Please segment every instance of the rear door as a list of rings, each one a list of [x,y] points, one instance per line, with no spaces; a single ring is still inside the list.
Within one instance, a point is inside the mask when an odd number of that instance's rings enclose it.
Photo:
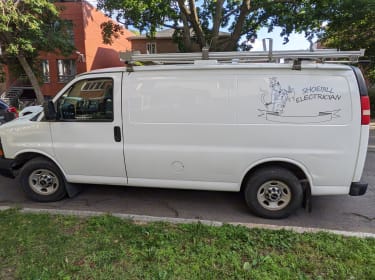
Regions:
[[[123,185],[127,183],[127,179],[123,149],[123,141],[121,133],[122,122],[121,113],[121,85],[122,73],[106,73],[81,77],[68,87],[56,102],[58,115],[58,121],[50,123],[54,153],[66,174],[68,181],[78,183],[111,184]]]

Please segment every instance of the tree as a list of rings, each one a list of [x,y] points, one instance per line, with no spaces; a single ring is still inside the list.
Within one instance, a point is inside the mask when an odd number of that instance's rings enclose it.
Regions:
[[[187,52],[191,50],[192,42],[196,43],[201,47],[209,46],[211,51],[229,51],[238,49],[240,39],[245,37],[248,42],[256,38],[257,31],[261,27],[268,27],[270,32],[274,26],[279,26],[283,29],[280,35],[284,37],[285,43],[288,42],[288,37],[293,31],[304,32],[307,38],[311,38],[317,33],[321,31],[322,23],[328,20],[333,7],[339,0],[251,0],[206,0],[202,1],[194,0],[173,0],[169,1],[153,0],[138,1],[128,0],[98,0],[98,8],[103,10],[110,16],[116,16],[117,20],[127,26],[133,26],[142,32],[144,31],[152,37],[157,29],[165,27],[176,29],[174,37],[181,42]],[[104,42],[111,43],[112,37],[118,31],[108,26],[102,30]],[[219,37],[219,29],[224,29],[230,31],[230,37]],[[246,41],[241,44],[245,46]]]
[[[320,42],[327,47],[337,48],[343,50],[353,50],[362,48],[366,49],[365,55],[371,60],[370,64],[365,65],[365,73],[368,79],[373,83],[375,83],[375,16],[375,0],[358,0],[354,1],[350,0],[344,0],[338,3],[335,13],[331,16],[323,33],[320,34]]]
[[[39,105],[45,101],[36,75],[37,68],[36,64],[39,51],[47,51],[45,52],[59,51],[63,54],[68,55],[73,51],[74,47],[71,38],[69,23],[58,18],[58,11],[54,5],[47,0],[0,0],[0,41],[2,52],[0,59],[2,63],[11,67],[18,62],[29,79],[34,89]]]

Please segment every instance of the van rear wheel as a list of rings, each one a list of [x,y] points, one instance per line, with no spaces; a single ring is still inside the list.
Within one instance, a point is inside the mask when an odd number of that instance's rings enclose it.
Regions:
[[[245,200],[250,210],[257,215],[264,218],[278,219],[287,217],[302,205],[303,193],[301,184],[296,176],[290,171],[283,168],[269,167],[260,169],[257,171],[247,180],[244,191]]]
[[[60,200],[66,196],[67,194],[65,186],[65,182],[62,174],[59,169],[55,164],[48,160],[43,158],[35,158],[26,163],[21,170],[19,176],[20,183],[23,190],[29,198],[35,201],[42,202],[52,202]]]

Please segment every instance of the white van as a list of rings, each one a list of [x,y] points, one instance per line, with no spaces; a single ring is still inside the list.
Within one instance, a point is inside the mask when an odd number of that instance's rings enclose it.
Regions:
[[[364,80],[359,70],[351,66],[332,64],[303,63],[300,70],[293,70],[291,64],[263,63],[232,63],[228,64],[200,63],[189,65],[164,65],[135,67],[129,72],[125,67],[99,70],[80,75],[65,86],[45,108],[43,112],[29,114],[0,127],[0,168],[2,174],[19,178],[22,188],[31,199],[46,202],[59,200],[73,193],[75,183],[238,192],[242,191],[249,209],[257,215],[268,218],[282,218],[292,213],[311,195],[363,195],[368,185],[360,182],[365,160],[369,135],[369,101]]]

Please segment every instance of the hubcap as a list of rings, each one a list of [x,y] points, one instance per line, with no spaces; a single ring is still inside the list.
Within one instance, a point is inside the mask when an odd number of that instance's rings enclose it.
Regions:
[[[43,195],[50,195],[54,193],[58,190],[59,186],[59,181],[57,175],[51,171],[46,169],[37,169],[30,174],[29,179],[29,184],[32,190],[37,193]]]
[[[277,180],[271,180],[273,181],[268,181],[263,184],[259,189],[257,195],[257,199],[261,206],[268,210],[275,211],[280,210],[286,207],[290,202],[292,197],[290,189],[287,184]]]

